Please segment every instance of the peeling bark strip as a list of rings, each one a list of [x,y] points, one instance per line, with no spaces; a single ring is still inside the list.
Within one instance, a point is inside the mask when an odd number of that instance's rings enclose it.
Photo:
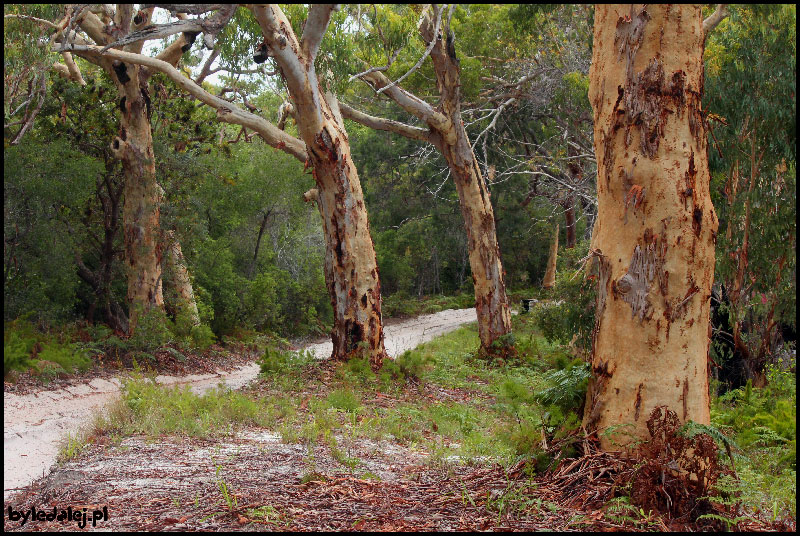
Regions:
[[[645,231],[644,244],[636,244],[627,272],[618,280],[611,284],[614,297],[620,298],[631,306],[632,317],[636,317],[641,321],[652,316],[652,307],[648,297],[653,279],[659,274],[659,282],[664,282],[663,271],[663,266],[667,248],[666,241],[662,240],[660,244],[658,240],[652,236],[651,232]]]
[[[592,251],[600,251],[596,325],[593,336],[592,377],[584,419],[586,429],[602,431],[613,425],[632,423],[633,438],[599,436],[603,449],[617,449],[620,442],[649,436],[640,416],[650,414],[656,406],[666,405],[684,418],[709,423],[707,364],[709,344],[709,302],[699,298],[710,294],[714,270],[714,239],[718,222],[710,199],[706,136],[700,101],[703,89],[703,34],[701,11],[698,6],[653,4],[642,6],[597,5],[595,11],[594,43],[589,96],[594,112],[595,152],[598,158],[598,217],[593,234]]]

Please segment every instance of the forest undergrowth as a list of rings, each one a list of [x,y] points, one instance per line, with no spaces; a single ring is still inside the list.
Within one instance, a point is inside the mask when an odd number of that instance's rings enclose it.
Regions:
[[[560,306],[545,305],[513,318],[518,359],[507,362],[487,362],[466,350],[478,347],[477,328],[469,325],[386,362],[376,375],[366,360],[356,358],[346,363],[319,362],[308,352],[291,353],[270,344],[260,356],[261,378],[242,392],[219,388],[199,396],[187,388],[161,386],[151,381],[156,372],[136,371],[124,385],[122,399],[80,434],[66,439],[60,456],[61,464],[85,464],[89,458],[132,449],[129,438],[139,438],[147,444],[158,441],[226,445],[243,434],[270,433],[282,444],[292,448],[302,470],[283,484],[317,488],[345,484],[378,488],[391,495],[397,479],[380,464],[404,464],[401,481],[413,487],[436,476],[443,490],[461,481],[463,492],[450,491],[469,512],[474,524],[454,525],[466,528],[558,526],[586,530],[613,527],[640,530],[689,528],[722,530],[793,529],[796,517],[796,386],[793,366],[770,368],[768,386],[760,390],[747,386],[712,398],[712,426],[679,425],[674,414],[655,412],[649,420],[654,439],[610,455],[598,451],[595,436],[586,436],[580,425],[589,372],[579,345],[553,336],[543,337],[541,328]],[[331,525],[307,516],[277,503],[260,503],[235,476],[235,465],[216,484],[214,523],[268,523],[272,528],[294,529],[320,527],[393,528],[367,517]],[[196,521],[210,513],[207,502],[195,505]],[[185,496],[175,498],[191,520],[193,511]],[[623,439],[625,428],[609,431]],[[702,456],[680,456],[688,451],[701,452]]]

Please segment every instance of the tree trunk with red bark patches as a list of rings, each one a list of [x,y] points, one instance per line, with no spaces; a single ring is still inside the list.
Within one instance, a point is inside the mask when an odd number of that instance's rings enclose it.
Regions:
[[[516,352],[509,336],[511,332],[511,319],[496,231],[494,216],[488,189],[473,151],[461,118],[460,85],[460,68],[454,45],[455,36],[446,25],[442,27],[441,7],[435,7],[433,15],[427,10],[421,20],[419,30],[424,41],[428,43],[441,101],[434,107],[391,82],[382,72],[371,70],[363,73],[363,79],[377,91],[382,92],[404,109],[425,123],[428,128],[415,127],[398,122],[369,116],[345,106],[343,110],[347,117],[373,128],[392,131],[411,138],[429,142],[439,150],[447,162],[458,192],[469,249],[469,259],[473,277],[481,354],[502,356]]]
[[[593,374],[583,420],[587,430],[599,432],[602,449],[613,449],[636,438],[647,439],[646,419],[655,407],[665,405],[675,411],[682,420],[709,424],[708,362],[710,297],[714,273],[717,218],[710,199],[706,131],[702,112],[704,35],[700,5],[597,5],[595,12],[594,44],[589,96],[594,112],[594,136],[598,167],[598,217],[593,234],[593,247],[600,254],[598,292],[592,363]],[[632,424],[623,436],[612,437],[603,433],[614,425]]]
[[[302,37],[299,41],[283,12],[276,5],[253,7],[253,12],[263,31],[269,50],[280,67],[294,107],[294,115],[300,137],[305,143],[308,156],[307,164],[312,166],[317,188],[316,198],[322,218],[326,244],[325,274],[334,314],[332,359],[344,360],[356,355],[367,355],[373,370],[379,370],[386,355],[383,338],[379,274],[359,177],[351,156],[349,141],[335,97],[322,91],[313,65],[322,36],[329,22],[333,6],[315,5],[309,12]]]
[[[139,67],[115,61],[114,72],[121,97],[119,104],[121,111],[121,134],[112,143],[112,154],[122,162],[125,179],[123,215],[123,231],[128,288],[127,297],[130,310],[130,331],[134,330],[140,315],[146,313],[153,307],[163,308],[162,277],[162,246],[160,240],[160,204],[162,200],[162,191],[156,180],[153,146],[149,114],[149,98],[146,85],[139,85]]]
[[[332,331],[333,359],[345,359],[362,352],[368,356],[373,369],[380,370],[385,354],[382,325],[380,285],[376,259],[359,179],[351,157],[347,137],[342,128],[330,124],[323,127],[312,143],[307,143],[314,168],[314,175],[318,191],[318,202],[326,238],[326,281],[334,311],[334,326]]]

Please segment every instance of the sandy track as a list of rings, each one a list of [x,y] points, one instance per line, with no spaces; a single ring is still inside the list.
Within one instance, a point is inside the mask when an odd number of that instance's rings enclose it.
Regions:
[[[56,459],[61,438],[68,433],[75,433],[85,422],[91,422],[95,413],[119,396],[121,382],[117,379],[96,379],[62,389],[23,395],[4,393],[4,499],[16,488],[25,486],[49,472]],[[464,323],[476,321],[476,313],[473,309],[447,310],[410,319],[385,328],[385,344],[388,354],[393,357],[424,342],[455,329]],[[260,367],[255,363],[250,363],[233,371],[210,374],[180,376],[158,376],[155,381],[167,385],[189,384],[193,391],[201,393],[222,383],[232,388],[240,388],[256,378]],[[332,350],[332,342],[308,345],[304,348],[314,351],[318,358],[327,358]]]

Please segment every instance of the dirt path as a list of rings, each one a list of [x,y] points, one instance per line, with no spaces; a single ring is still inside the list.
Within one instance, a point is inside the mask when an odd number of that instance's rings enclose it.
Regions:
[[[49,472],[56,459],[61,438],[68,433],[74,433],[86,422],[90,422],[96,412],[106,404],[118,397],[121,383],[118,379],[95,379],[88,382],[57,390],[45,391],[26,395],[4,394],[4,499],[16,489],[23,487]],[[447,310],[406,320],[385,328],[385,345],[389,355],[394,356],[476,319],[476,313],[474,309]],[[222,383],[233,388],[240,388],[255,378],[260,370],[256,363],[250,363],[233,371],[177,377],[173,376],[158,376],[155,381],[167,385],[190,385],[193,391],[201,393]],[[305,346],[322,359],[327,358],[332,350],[332,343],[328,342]]]

